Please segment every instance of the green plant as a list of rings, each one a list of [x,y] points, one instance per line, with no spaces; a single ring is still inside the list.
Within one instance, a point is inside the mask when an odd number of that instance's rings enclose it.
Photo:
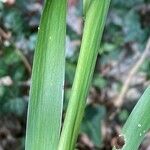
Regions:
[[[123,145],[119,145],[117,146],[120,146],[120,149],[125,150],[137,150],[146,133],[150,128],[150,108],[149,109],[150,103],[150,87],[148,87],[136,105],[131,114],[127,120],[118,139]],[[116,148],[113,149],[116,150]],[[120,144],[120,142],[118,143],[119,144]]]
[[[41,150],[56,149],[58,144],[60,134],[62,114],[63,102],[64,77],[65,63],[65,45],[66,23],[66,10],[67,4],[66,0],[58,0],[60,1],[52,0],[46,0],[39,28],[38,35],[37,43],[34,58],[32,78],[32,84],[30,92],[30,97],[28,114],[28,118],[26,140],[26,150]]]
[[[85,21],[83,35],[80,53],[74,81],[71,95],[63,127],[59,144],[59,150],[71,150],[74,148],[75,144],[78,134],[85,107],[87,94],[88,93],[92,77],[94,70],[99,48],[100,46],[100,40],[102,36],[103,31],[106,17],[108,11],[109,3],[110,5],[110,0],[104,1],[106,0],[94,0],[92,1],[85,1],[84,4],[84,12],[86,12],[85,17]]]
[[[92,78],[97,57],[99,51],[100,43],[110,2],[110,0],[84,0],[83,7],[84,16],[85,20],[84,25],[84,29],[79,58],[71,94],[61,134],[60,134],[63,104],[63,93],[65,65],[65,58],[64,54],[65,48],[66,20],[66,11],[67,1],[65,0],[58,1],[52,0],[46,0],[40,24],[36,49],[34,60],[32,79],[32,84],[30,93],[30,97],[27,128],[26,145],[26,150],[46,150],[51,149],[68,150],[72,150],[74,149],[84,112],[86,103],[86,99]],[[148,88],[143,95],[129,117],[118,139],[121,142],[120,149],[125,150],[136,150],[141,142],[145,134],[149,129],[149,123],[150,119],[149,115],[150,111],[149,107],[150,103],[149,98],[150,92],[150,88]]]
[[[28,117],[27,131],[26,144],[26,150],[39,150],[56,149],[65,150],[70,150],[74,148],[80,125],[83,116],[86,100],[87,95],[94,70],[96,60],[98,53],[99,45],[102,35],[110,1],[101,0],[94,0],[87,4],[84,0],[85,24],[80,54],[71,96],[69,103],[61,136],[60,141],[59,142],[62,109],[62,102],[64,75],[64,52],[65,30],[66,6],[66,0],[60,0],[56,2],[55,0],[46,0],[40,24],[37,43],[34,60],[32,78],[32,84],[30,93],[30,97]],[[60,145],[58,147],[58,140]]]
[[[43,0],[33,1],[35,0],[14,0],[10,6],[8,4],[10,0],[1,0],[0,4],[0,77],[0,121],[7,129],[7,124],[11,126],[15,124],[15,132],[10,131],[9,134],[13,135],[13,142],[11,145],[11,149],[18,149],[19,142],[24,148],[24,133],[26,121],[26,111],[27,105],[30,74],[31,66],[30,66],[37,36],[37,31],[41,12],[41,8]],[[110,93],[114,92],[114,86],[117,90],[119,89],[123,78],[120,76],[120,80],[115,80],[119,73],[118,66],[115,67],[115,72],[109,76],[109,71],[105,70],[105,66],[111,66],[112,62],[121,63],[119,66],[124,68],[130,67],[126,61],[131,60],[133,66],[135,59],[131,59],[137,51],[135,48],[142,52],[148,37],[150,33],[149,22],[149,7],[148,9],[149,0],[128,0],[128,2],[121,0],[113,0],[111,3],[110,14],[107,19],[108,19],[101,45],[100,54],[98,57],[96,66],[88,98],[80,132],[81,134],[78,141],[79,146],[87,146],[86,144],[80,145],[82,141],[82,134],[87,135],[95,147],[104,147],[104,149],[109,145],[100,142],[106,137],[100,134],[102,128],[100,122],[105,118],[106,118],[111,110],[105,111],[108,106],[97,104],[98,101],[104,99],[100,96],[106,94],[104,98],[110,100],[112,95]],[[66,112],[67,104],[69,100],[77,62],[79,51],[79,46],[77,47],[73,47],[72,55],[66,55],[66,66],[65,91],[64,104],[63,108]],[[82,16],[81,15],[83,10],[81,5],[82,1],[84,5],[84,14],[85,16],[93,0],[75,0],[78,1],[77,5],[73,5],[75,12],[72,17],[77,17],[77,23],[68,24],[67,37],[72,44],[81,38],[81,37],[73,27],[74,24],[78,25],[78,20],[81,20]],[[123,105],[123,110],[119,114],[119,118],[113,120],[112,124],[114,128],[114,122],[119,121],[119,126],[128,116],[130,112],[126,107],[131,108],[131,100]],[[141,69],[139,71],[135,77],[138,77],[138,73],[141,72],[146,76],[146,80],[141,84],[145,84],[150,77],[149,73],[150,67],[149,59],[145,59]],[[7,149],[10,141],[7,137],[0,140],[0,146],[3,149]],[[129,133],[126,144],[123,148],[127,148],[128,142],[131,147],[133,143],[129,143],[130,137]],[[18,125],[16,125],[16,121],[20,123],[19,133],[16,134],[16,128],[18,131]],[[125,55],[125,61],[119,60],[120,55]],[[128,130],[127,128],[131,128],[129,123],[126,127],[125,135]],[[128,100],[134,99],[135,95],[133,96],[127,97]],[[139,90],[135,90],[138,92],[137,97],[139,94]],[[1,126],[0,131],[2,130],[3,126]],[[13,123],[9,123],[11,119]],[[143,117],[145,120],[146,115]],[[100,75],[101,71],[103,75]],[[132,118],[136,118],[136,114],[135,116]],[[137,128],[141,130],[141,127]],[[5,144],[3,146],[3,140]],[[67,46],[65,47],[70,50]],[[137,125],[134,126],[136,129]],[[135,143],[137,147],[137,143]],[[106,101],[99,101],[102,102]]]

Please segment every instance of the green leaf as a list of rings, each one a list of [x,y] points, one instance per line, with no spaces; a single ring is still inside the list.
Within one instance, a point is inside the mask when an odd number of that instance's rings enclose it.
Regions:
[[[13,10],[13,9],[9,10],[8,10],[5,17],[4,18],[4,24],[6,28],[7,26],[7,28],[12,30],[13,31],[18,34],[19,33],[23,30],[23,22],[24,24],[23,18],[18,10],[16,9]]]
[[[100,89],[104,88],[105,86],[106,88],[107,81],[101,76],[97,74],[95,74],[93,78],[92,85],[99,88]]]
[[[125,109],[121,111],[118,115],[119,120],[122,122],[126,121],[129,116],[129,114],[128,110],[125,110]]]
[[[112,3],[112,4],[117,6],[118,7],[124,7],[122,8],[129,7],[135,7],[133,6],[138,5],[143,4],[141,3],[145,0],[128,0],[128,2],[127,2],[123,0],[113,0]]]
[[[145,59],[145,60],[142,65],[140,69],[140,71],[145,72],[147,76],[148,80],[150,77],[150,60],[149,59]]]
[[[107,42],[103,44],[99,50],[99,54],[101,54],[105,52],[109,52],[113,51],[117,48],[115,44],[109,43],[108,44]]]
[[[101,120],[103,119],[105,112],[105,111],[104,107],[101,107],[97,105],[98,106],[94,106],[88,105],[90,106],[87,106],[85,111],[85,115],[82,122],[81,127],[81,132],[83,132],[87,134],[94,144],[95,145],[98,147],[100,147],[101,141],[102,143],[101,130]]]
[[[93,0],[83,0],[83,13],[85,16],[91,4],[91,1]]]
[[[71,93],[71,89],[70,88],[66,88],[65,91],[64,95],[64,99],[63,110],[66,111],[68,104]]]
[[[65,76],[66,84],[69,85],[67,84],[71,85],[73,82],[74,77],[75,73],[76,66],[73,64],[69,62],[66,62],[66,67]]]
[[[59,144],[59,150],[72,150],[74,149],[80,127],[81,122],[83,115],[86,103],[86,99],[90,86],[95,66],[98,53],[98,50],[100,46],[100,42],[102,35],[109,6],[110,2],[110,0],[93,0],[86,14],[85,23],[80,53],[77,67],[74,81],[72,89],[72,93],[70,98],[66,115],[63,127]]]
[[[5,51],[3,58],[4,61],[6,65],[11,65],[15,63],[18,63],[22,60],[20,58],[15,51],[15,48],[11,46],[9,47],[8,47],[4,49]]]
[[[126,122],[122,130],[121,134],[124,138],[125,143],[122,149],[120,150],[137,150],[145,135],[148,131],[150,128],[150,87],[148,87],[136,105]],[[115,147],[114,150],[116,150]]]
[[[56,150],[58,145],[59,139],[60,134],[63,104],[64,79],[65,61],[65,46],[66,24],[66,20],[67,0],[46,0],[45,3],[39,29],[37,43],[34,58],[32,77],[32,83],[30,91],[30,96],[29,105],[27,126],[26,141],[26,150]]]
[[[124,22],[124,28],[125,42],[133,41],[144,42],[144,41],[147,37],[147,35],[141,27],[140,18],[138,14],[137,14],[135,10],[132,10],[128,12],[125,17]],[[139,35],[141,36],[136,36]]]
[[[24,100],[20,98],[15,98],[17,99],[12,99],[7,102],[3,105],[3,112],[8,113],[12,113],[19,116],[23,116],[25,113],[27,105],[27,102]]]
[[[5,92],[5,87],[4,86],[0,86],[0,104],[2,101],[2,97],[4,96]]]

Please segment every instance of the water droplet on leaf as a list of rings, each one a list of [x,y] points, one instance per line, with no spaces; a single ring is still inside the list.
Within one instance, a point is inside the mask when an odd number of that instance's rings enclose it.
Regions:
[[[140,136],[142,136],[142,133],[140,133]]]

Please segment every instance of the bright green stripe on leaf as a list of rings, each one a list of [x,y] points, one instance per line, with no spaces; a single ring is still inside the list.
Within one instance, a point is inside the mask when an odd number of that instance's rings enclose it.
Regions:
[[[122,149],[123,150],[138,150],[138,148],[144,137],[146,133],[150,128],[150,87],[148,87],[136,105],[128,119],[123,128],[121,136],[122,135],[123,135],[125,140],[125,144]],[[115,150],[115,148],[113,149]]]
[[[26,144],[26,150],[56,150],[58,145],[60,133],[61,126],[61,122],[63,99],[63,92],[65,64],[65,46],[66,24],[66,9],[67,4],[66,0],[46,0],[42,16],[38,33],[38,37],[37,42],[34,58],[32,77],[32,85],[30,91],[30,99],[29,103],[27,127]]]
[[[59,150],[73,150],[75,145],[79,130],[85,107],[86,99],[89,89],[97,57],[100,44],[100,39],[101,39],[105,23],[106,16],[109,8],[110,0],[92,0],[92,2],[86,14],[85,24],[84,29],[82,42],[80,54],[76,72],[75,79],[73,85],[71,97],[69,103],[63,128],[59,145]]]
[[[92,0],[83,0],[83,12],[85,16],[89,8],[90,4]]]

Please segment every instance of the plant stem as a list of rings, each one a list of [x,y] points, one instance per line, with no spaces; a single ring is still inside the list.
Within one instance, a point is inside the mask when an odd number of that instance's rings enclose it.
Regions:
[[[86,11],[85,23],[82,41],[80,53],[75,78],[73,85],[72,92],[65,118],[64,125],[62,131],[58,149],[61,150],[73,150],[75,145],[83,116],[84,111],[86,102],[86,98],[88,93],[92,77],[98,53],[98,49],[100,46],[100,42],[102,35],[105,23],[106,16],[109,8],[110,0],[92,0],[91,4],[89,7],[88,11]]]
[[[30,91],[30,96],[28,114],[27,128],[25,150],[56,150],[58,145],[60,134],[62,114],[63,100],[64,83],[65,61],[65,47],[66,25],[66,14],[67,0],[46,0],[45,3],[44,8],[41,19],[38,35],[37,43],[34,58],[32,77],[32,85]]]

